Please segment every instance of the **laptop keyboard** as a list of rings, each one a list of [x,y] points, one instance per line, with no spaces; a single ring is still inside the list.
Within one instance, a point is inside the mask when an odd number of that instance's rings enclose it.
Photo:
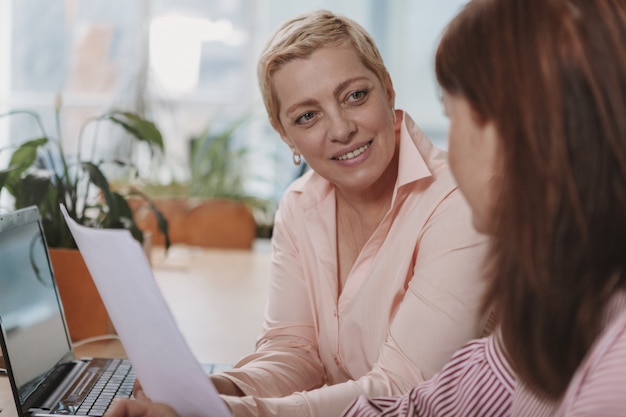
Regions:
[[[131,397],[135,376],[130,361],[126,359],[114,359],[106,368],[83,401],[74,414],[81,415],[98,416],[102,416],[105,412],[114,398],[121,397]]]

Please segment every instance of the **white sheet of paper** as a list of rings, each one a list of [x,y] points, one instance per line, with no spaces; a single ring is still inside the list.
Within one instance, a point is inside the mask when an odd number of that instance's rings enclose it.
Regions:
[[[95,229],[80,225],[70,218],[62,206],[66,221],[83,257],[118,334],[145,392],[151,400],[167,404],[183,416],[229,417],[231,414],[191,351],[179,330],[154,278],[150,265],[140,245],[126,229]]]

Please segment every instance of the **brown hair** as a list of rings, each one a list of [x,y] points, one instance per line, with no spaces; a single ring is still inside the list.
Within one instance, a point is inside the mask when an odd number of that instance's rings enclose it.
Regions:
[[[614,290],[626,288],[626,80],[626,2],[620,0],[472,0],[449,25],[443,35],[436,53],[436,74],[440,85],[448,93],[466,98],[481,121],[494,121],[500,138],[499,148],[503,169],[497,183],[487,274],[491,284],[483,307],[496,307],[500,313],[504,343],[517,374],[531,389],[555,399],[562,395],[575,371],[601,330],[604,309]]]
[[[293,60],[307,58],[315,51],[324,47],[349,45],[353,47],[362,61],[363,65],[375,74],[383,86],[387,86],[389,82],[389,76],[379,51],[372,38],[361,26],[351,19],[324,10],[320,10],[296,17],[283,23],[269,39],[260,57],[257,70],[260,89],[271,125],[277,130],[281,129],[279,118],[279,104],[272,81],[273,74],[285,64]]]

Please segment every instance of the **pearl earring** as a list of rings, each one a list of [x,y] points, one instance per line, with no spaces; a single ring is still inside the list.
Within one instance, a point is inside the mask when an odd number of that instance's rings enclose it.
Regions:
[[[301,165],[302,159],[301,155],[295,152],[295,150],[294,149],[292,156],[292,160],[295,166],[297,166]]]

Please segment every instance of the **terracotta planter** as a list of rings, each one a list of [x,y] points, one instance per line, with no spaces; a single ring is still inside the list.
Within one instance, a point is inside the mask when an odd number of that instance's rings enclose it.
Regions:
[[[256,223],[254,217],[249,209],[244,203],[227,199],[164,198],[155,200],[155,204],[168,220],[171,243],[214,248],[235,249],[251,249],[256,235]],[[163,235],[157,230],[156,219],[153,213],[146,204],[140,203],[134,206],[135,219],[140,229],[151,234],[153,245],[164,245]]]
[[[49,250],[56,281],[60,292],[66,319],[72,341],[76,341],[91,337],[115,333],[107,312],[81,254],[78,250],[51,248]]]
[[[190,207],[184,222],[186,230],[186,244],[203,247],[251,249],[255,238],[256,224],[253,216],[247,206],[243,203],[225,199],[205,199]]]

